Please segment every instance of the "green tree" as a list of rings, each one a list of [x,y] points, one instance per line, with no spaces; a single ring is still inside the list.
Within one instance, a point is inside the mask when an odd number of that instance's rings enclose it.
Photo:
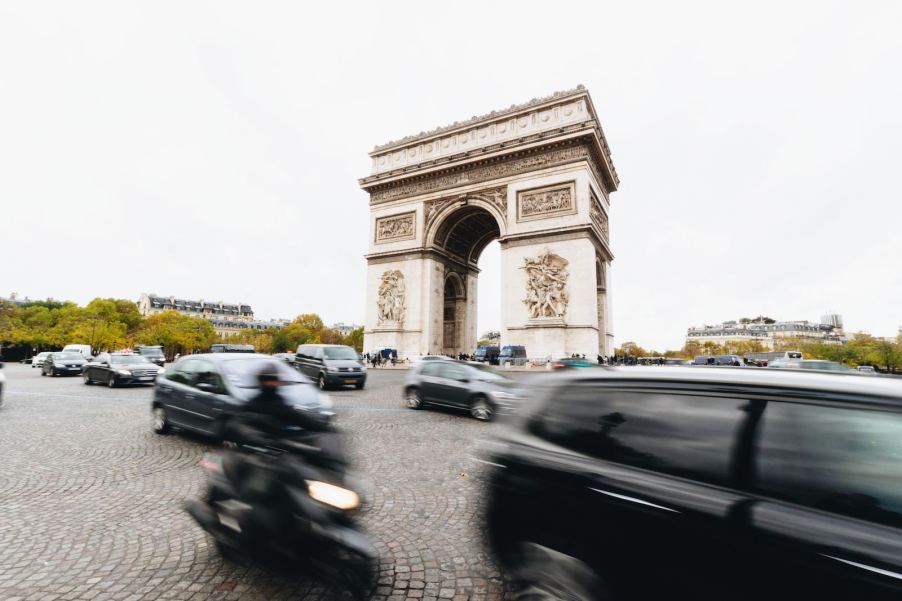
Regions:
[[[363,353],[364,328],[361,326],[353,330],[343,339],[342,343],[352,347],[359,353]]]
[[[186,354],[191,352],[208,350],[211,345],[218,339],[211,323],[205,319],[187,316],[174,311],[165,311],[145,318],[137,330],[136,337],[137,341],[142,344],[163,346],[167,359],[171,361],[176,354]]]

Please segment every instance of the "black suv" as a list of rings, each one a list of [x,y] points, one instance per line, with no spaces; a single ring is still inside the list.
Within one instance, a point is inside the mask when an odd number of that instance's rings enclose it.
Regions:
[[[536,396],[484,457],[490,467],[487,529],[491,545],[509,572],[527,590],[569,590],[574,599],[901,599],[902,587],[902,380],[785,370],[662,368],[635,367],[584,371],[535,384]]]

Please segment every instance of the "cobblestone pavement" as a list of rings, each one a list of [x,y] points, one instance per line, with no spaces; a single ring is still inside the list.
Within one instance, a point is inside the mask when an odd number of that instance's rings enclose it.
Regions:
[[[208,441],[187,435],[159,436],[151,433],[149,411],[152,389],[85,386],[79,378],[48,378],[28,366],[6,363],[5,403],[0,409],[0,599],[80,600],[127,599],[329,599],[331,594],[310,581],[290,581],[219,558],[206,534],[182,511],[182,503],[201,494],[207,482],[196,461],[211,448]],[[479,439],[495,428],[458,413],[404,409],[400,387],[405,371],[372,370],[365,390],[332,391],[340,427],[349,434],[349,446],[357,470],[370,483],[361,520],[380,550],[380,575],[374,600],[443,599],[482,601],[505,598],[504,584],[481,542],[481,466],[470,458]]]

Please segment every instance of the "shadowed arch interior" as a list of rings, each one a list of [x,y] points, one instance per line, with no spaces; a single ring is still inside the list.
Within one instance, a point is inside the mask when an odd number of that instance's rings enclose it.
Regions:
[[[477,264],[480,255],[487,245],[500,236],[500,229],[494,216],[486,209],[476,206],[465,206],[458,209],[443,221],[436,232],[434,243],[437,247],[473,266]]]

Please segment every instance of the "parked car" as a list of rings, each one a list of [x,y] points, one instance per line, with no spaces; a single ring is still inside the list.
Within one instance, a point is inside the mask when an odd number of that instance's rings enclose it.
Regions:
[[[706,356],[697,356],[693,359],[692,364],[695,365],[714,365],[716,362],[715,357],[711,356]]]
[[[302,373],[318,384],[322,391],[334,386],[353,385],[358,389],[364,389],[368,369],[357,353],[352,347],[341,345],[315,344],[306,344],[298,347],[295,359],[295,367]]]
[[[42,367],[43,364],[46,359],[52,352],[40,352],[31,359],[31,367],[34,368]]]
[[[41,368],[41,376],[47,376],[80,375],[83,367],[87,362],[80,352],[71,352],[64,351],[51,353],[45,358]]]
[[[590,360],[583,358],[568,357],[556,360],[552,362],[552,369],[558,370],[562,369],[583,368],[597,367],[599,365]]]
[[[694,363],[688,359],[672,358],[666,358],[664,362],[664,366],[686,366],[691,365]]]
[[[714,365],[723,366],[730,366],[741,367],[746,365],[743,358],[737,355],[719,355],[714,357]]]
[[[889,379],[785,370],[680,370],[639,367],[580,372],[534,384],[541,392],[512,428],[504,430],[483,456],[488,466],[487,529],[490,543],[508,572],[539,584],[545,574],[559,574],[561,562],[591,592],[555,598],[606,599],[902,599],[902,469],[902,382]]]
[[[122,385],[135,384],[152,384],[161,370],[159,366],[151,362],[148,358],[136,353],[101,353],[91,362],[84,365],[82,376],[85,384],[104,383],[111,388]]]
[[[69,344],[64,346],[61,352],[76,352],[80,353],[85,360],[90,361],[93,355],[91,346],[86,344]]]
[[[498,413],[512,413],[523,396],[515,382],[496,370],[483,364],[451,360],[423,362],[411,369],[405,379],[404,390],[408,408],[422,409],[430,405],[437,405],[468,410],[474,418],[486,421],[491,420]]]
[[[165,357],[162,346],[156,345],[143,345],[135,347],[135,352],[143,356],[153,363],[161,367],[163,367],[165,363]]]
[[[488,345],[486,346],[478,346],[474,354],[474,359],[475,361],[488,363],[497,366],[500,353],[500,347],[495,345]]]
[[[508,345],[502,347],[499,355],[498,360],[501,365],[508,363],[512,365],[525,365],[528,361],[525,347],[517,345]]]
[[[238,408],[259,393],[257,376],[266,365],[274,366],[279,372],[282,385],[279,392],[287,402],[302,411],[308,411],[316,419],[327,421],[334,415],[333,406],[328,396],[319,392],[308,378],[268,355],[250,354],[215,353],[185,356],[174,363],[157,379],[152,403],[153,429],[157,434],[167,434],[173,427],[221,438],[228,421]]]

